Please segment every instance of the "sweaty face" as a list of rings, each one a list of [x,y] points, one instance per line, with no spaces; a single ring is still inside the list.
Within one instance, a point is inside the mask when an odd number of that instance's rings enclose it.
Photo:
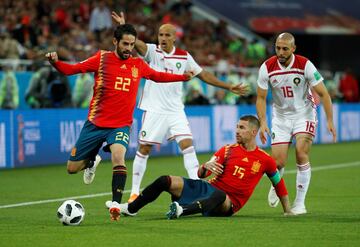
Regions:
[[[295,50],[295,48],[293,44],[288,40],[284,39],[278,39],[275,44],[275,48],[277,57],[279,62],[284,66],[288,66],[290,64],[290,60],[292,55]]]
[[[252,129],[250,128],[249,123],[248,121],[240,120],[237,125],[236,132],[236,139],[238,144],[243,144],[247,143],[251,140],[252,136]]]
[[[115,42],[116,50],[116,52],[121,59],[127,59],[131,56],[133,49],[134,48],[136,39],[135,36],[127,34],[125,34],[119,42]]]
[[[158,37],[158,41],[160,46],[162,50],[168,53],[172,51],[176,39],[175,35],[175,31],[173,28],[167,27],[161,27],[159,30]]]

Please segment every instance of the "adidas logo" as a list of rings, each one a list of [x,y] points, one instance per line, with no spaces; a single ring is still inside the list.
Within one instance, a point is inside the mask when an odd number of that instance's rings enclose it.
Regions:
[[[246,157],[242,159],[242,161],[247,162],[249,162],[247,157]]]
[[[127,69],[126,65],[124,64],[119,68],[123,69]]]

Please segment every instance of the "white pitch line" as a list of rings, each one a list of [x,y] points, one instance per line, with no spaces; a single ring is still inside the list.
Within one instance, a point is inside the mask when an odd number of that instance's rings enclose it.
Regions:
[[[105,196],[111,195],[111,193],[109,192],[104,192],[106,193],[101,193],[86,195],[69,197],[53,199],[36,201],[20,203],[15,204],[3,205],[0,206],[0,209],[18,207],[32,205],[49,203],[63,201],[72,199],[76,199],[91,198]],[[349,167],[358,166],[360,165],[360,161],[355,161],[357,162],[343,163],[335,164],[322,166],[320,167],[312,167],[312,171],[328,170],[335,169],[345,168]],[[287,174],[294,174],[297,172],[296,169],[295,170],[291,170],[284,172]],[[124,193],[128,193],[131,191],[129,190],[125,190]]]
[[[360,165],[360,161],[355,161],[357,162],[344,163],[334,164],[321,166],[319,167],[315,167],[311,166],[311,171],[329,170],[334,169],[346,168],[349,167],[358,166]],[[294,170],[285,171],[285,174],[294,174],[298,171],[296,169]]]
[[[55,202],[68,200],[72,199],[76,199],[91,198],[105,196],[113,194],[110,192],[104,192],[106,193],[101,193],[86,195],[69,197],[53,199],[44,200],[28,202],[14,204],[4,205],[0,206],[0,209],[7,208],[19,207],[23,206],[41,204],[50,203]],[[129,193],[130,191],[131,190],[127,190],[123,192],[125,193]]]

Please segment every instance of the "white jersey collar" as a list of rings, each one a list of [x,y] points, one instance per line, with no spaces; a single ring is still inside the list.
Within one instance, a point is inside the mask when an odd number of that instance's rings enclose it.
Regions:
[[[158,45],[158,47],[163,54],[167,56],[170,56],[174,54],[176,49],[175,45],[170,53],[167,53],[163,50],[162,49],[160,45]]]

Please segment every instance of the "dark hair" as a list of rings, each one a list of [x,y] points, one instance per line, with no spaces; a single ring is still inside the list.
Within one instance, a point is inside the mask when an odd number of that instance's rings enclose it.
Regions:
[[[260,123],[257,117],[256,117],[252,115],[245,115],[241,117],[240,120],[247,121],[248,121],[251,126],[256,128],[258,130],[260,127]]]
[[[137,32],[134,27],[133,25],[129,24],[125,24],[117,26],[115,30],[114,31],[114,37],[118,42],[122,39],[123,35],[131,35],[135,36],[136,39],[137,35]]]

